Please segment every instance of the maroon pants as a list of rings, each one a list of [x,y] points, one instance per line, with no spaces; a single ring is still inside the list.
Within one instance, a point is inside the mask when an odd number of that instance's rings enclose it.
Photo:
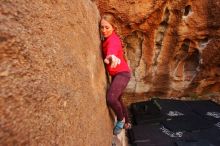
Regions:
[[[121,98],[122,93],[126,87],[130,79],[130,73],[128,72],[122,72],[112,77],[112,81],[107,93],[107,101],[108,105],[112,108],[115,113],[117,117],[117,120],[120,121],[125,117],[125,122],[128,122],[128,115],[127,110],[124,105]]]

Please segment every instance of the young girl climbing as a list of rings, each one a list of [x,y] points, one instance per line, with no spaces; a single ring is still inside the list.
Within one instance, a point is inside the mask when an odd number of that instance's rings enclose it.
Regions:
[[[117,122],[113,130],[113,134],[116,135],[120,133],[123,128],[128,129],[131,127],[131,124],[129,123],[127,110],[126,109],[122,101],[121,96],[123,91],[126,87],[129,81],[131,76],[130,73],[131,72],[129,67],[124,58],[122,46],[121,41],[119,37],[116,33],[117,28],[115,24],[115,19],[112,15],[108,14],[104,14],[101,18],[100,25],[100,31],[103,38],[104,38],[102,42],[102,48],[104,56],[104,61],[106,65],[106,68],[112,78],[112,80],[109,88],[107,92],[107,103],[113,110],[117,117]]]

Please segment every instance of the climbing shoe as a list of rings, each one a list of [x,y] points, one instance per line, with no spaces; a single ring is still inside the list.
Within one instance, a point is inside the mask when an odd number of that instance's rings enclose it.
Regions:
[[[113,130],[113,134],[116,135],[120,134],[120,132],[121,132],[123,128],[125,123],[122,121],[117,121],[117,122]]]

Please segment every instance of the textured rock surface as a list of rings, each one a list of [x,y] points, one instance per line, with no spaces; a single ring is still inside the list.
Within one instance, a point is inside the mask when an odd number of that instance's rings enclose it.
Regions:
[[[127,89],[127,93],[132,93],[132,99],[126,99],[129,100],[139,100],[151,96],[162,96],[166,97],[175,96],[173,97],[202,95],[207,98],[215,98],[220,99],[220,24],[220,18],[220,5],[219,0],[196,0],[165,0],[125,0],[121,1],[111,0],[95,0],[101,13],[107,12],[113,14],[118,21],[118,32],[124,40],[125,47],[124,50],[128,59],[129,64],[133,71],[133,77]],[[135,99],[133,95],[137,95]]]
[[[73,146],[110,146],[112,138],[112,123],[109,116],[105,101],[106,83],[105,72],[101,57],[99,33],[98,28],[99,13],[95,4],[89,0],[61,0],[41,0],[37,1],[17,0],[1,0],[0,5],[0,145],[4,146],[9,145],[27,145],[31,146],[40,145],[48,146],[52,145]]]

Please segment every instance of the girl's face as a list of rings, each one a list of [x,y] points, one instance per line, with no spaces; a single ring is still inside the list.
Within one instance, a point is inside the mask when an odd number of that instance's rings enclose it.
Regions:
[[[102,35],[106,38],[111,35],[114,30],[112,25],[107,21],[103,19],[101,21],[101,31]]]

